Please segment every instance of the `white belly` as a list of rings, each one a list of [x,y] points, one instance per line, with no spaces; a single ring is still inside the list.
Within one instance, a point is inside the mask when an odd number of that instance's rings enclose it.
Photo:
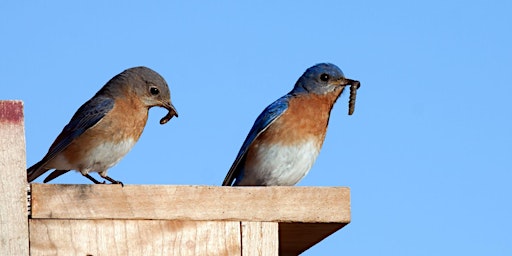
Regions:
[[[296,184],[309,172],[319,153],[319,149],[312,139],[296,146],[285,146],[277,144],[269,145],[260,145],[257,149],[257,160],[253,166],[245,166],[243,178],[236,185],[264,185],[271,186],[275,185],[286,186],[291,186]]]
[[[85,175],[90,172],[98,172],[102,175],[106,175],[108,169],[115,165],[129,152],[136,142],[136,141],[129,139],[118,143],[110,143],[108,142],[102,143],[98,146],[84,154],[78,163],[70,164],[63,154],[59,154],[52,162],[53,168],[64,170],[75,170],[80,172]]]

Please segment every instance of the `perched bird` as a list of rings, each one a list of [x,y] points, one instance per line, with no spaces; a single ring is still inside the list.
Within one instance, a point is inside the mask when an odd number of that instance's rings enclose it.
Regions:
[[[126,70],[112,78],[89,100],[80,107],[52,144],[48,152],[42,160],[27,169],[27,181],[31,182],[50,169],[55,169],[44,181],[45,183],[71,170],[76,170],[96,184],[101,183],[88,174],[92,172],[98,172],[100,176],[114,184],[123,184],[107,176],[108,169],[115,165],[130,151],[141,135],[147,121],[149,108],[157,106],[168,109],[168,114],[159,121],[162,125],[178,114],[170,99],[170,91],[164,78],[156,72],[146,67],[135,67]]]
[[[318,155],[324,140],[332,107],[347,85],[351,86],[351,100],[349,114],[352,114],[355,101],[355,93],[360,84],[359,81],[352,80],[345,77],[342,71],[335,64],[321,63],[307,69],[304,74],[300,77],[291,91],[268,106],[257,118],[243,144],[236,158],[223,182],[222,186],[289,186],[297,184],[310,170]]]

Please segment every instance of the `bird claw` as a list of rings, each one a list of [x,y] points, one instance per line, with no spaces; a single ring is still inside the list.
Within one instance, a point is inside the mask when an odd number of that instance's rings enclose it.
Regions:
[[[111,182],[111,184],[119,184],[123,187],[124,187],[124,183],[120,181],[112,179],[111,177],[107,176],[103,177],[101,177]]]

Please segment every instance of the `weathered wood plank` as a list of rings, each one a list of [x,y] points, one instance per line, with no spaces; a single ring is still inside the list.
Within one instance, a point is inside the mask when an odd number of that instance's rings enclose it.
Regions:
[[[28,229],[27,216],[27,191],[25,142],[23,108],[23,103],[20,101],[0,101],[0,255],[28,255],[29,251]]]
[[[350,189],[343,187],[231,187],[209,186],[164,186],[126,185],[122,187],[118,185],[68,185],[32,184],[32,218],[91,219],[163,219],[186,220],[226,220],[249,221],[318,223],[324,222],[331,223],[350,223]]]
[[[274,222],[251,222],[245,221],[241,222],[242,238],[242,256],[254,256],[277,255],[279,254],[278,223]]]
[[[240,248],[241,235],[239,222],[203,221],[174,221],[152,220],[71,220],[31,219],[30,224],[30,252],[32,256],[43,255],[123,255],[240,255],[241,247]]]

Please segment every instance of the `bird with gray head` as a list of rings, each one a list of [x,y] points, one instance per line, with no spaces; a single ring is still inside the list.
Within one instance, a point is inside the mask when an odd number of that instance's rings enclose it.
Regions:
[[[82,105],[57,137],[42,160],[27,169],[27,180],[31,182],[49,170],[56,169],[44,179],[45,183],[71,170],[75,170],[96,184],[103,183],[90,176],[89,172],[98,172],[100,176],[114,184],[122,184],[122,182],[110,178],[107,174],[108,169],[117,164],[131,149],[139,139],[147,122],[149,109],[156,106],[168,109],[168,114],[159,121],[162,125],[178,114],[171,101],[170,91],[167,83],[161,75],[147,67],[135,67],[126,70],[111,79],[89,100]]]

